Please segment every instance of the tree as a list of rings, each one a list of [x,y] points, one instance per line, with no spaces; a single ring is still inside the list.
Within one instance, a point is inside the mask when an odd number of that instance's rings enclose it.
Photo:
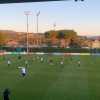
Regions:
[[[65,33],[62,31],[58,31],[57,34],[58,32],[57,37],[59,40],[59,46],[61,47],[65,47]]]
[[[54,30],[46,32],[45,33],[45,38],[48,39],[49,39],[49,44],[51,41],[52,46],[54,44],[58,44],[57,40],[58,42],[59,40],[59,44],[61,47],[65,46],[63,47],[66,47],[66,39],[68,43],[69,42],[68,44],[67,42],[67,46],[71,41],[72,39],[74,43],[77,43],[77,37],[78,37],[76,32],[73,30],[64,30],[52,31]],[[63,46],[61,46],[62,45],[63,43]]]
[[[44,32],[45,38],[50,38],[50,33],[49,32],[45,32],[45,34]]]
[[[78,43],[71,39],[71,41],[69,45],[70,48],[81,48],[81,47]]]
[[[61,31],[59,31],[57,37],[59,39],[64,39],[65,37],[65,33]]]
[[[48,31],[43,34],[45,34],[45,38],[57,38],[57,32],[52,30],[50,31]]]
[[[47,41],[47,45],[52,46],[52,45],[56,45],[57,43],[57,32],[52,30],[51,31],[45,32],[45,37]]]
[[[60,41],[60,46],[63,44],[64,47],[66,47],[66,39],[68,43],[67,42],[67,47],[68,45],[71,41],[71,40],[76,41],[77,37],[77,33],[73,30],[59,30],[58,33],[58,38]]]

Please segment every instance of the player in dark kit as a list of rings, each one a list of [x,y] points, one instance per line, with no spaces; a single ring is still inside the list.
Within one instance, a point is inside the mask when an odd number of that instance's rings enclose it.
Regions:
[[[28,60],[25,60],[25,66],[28,67]]]
[[[53,60],[51,59],[49,59],[49,64],[52,65],[53,65]]]
[[[3,93],[3,100],[9,100],[9,97],[10,93],[9,89],[5,89]]]
[[[18,57],[19,61],[21,59],[21,55],[19,55]]]

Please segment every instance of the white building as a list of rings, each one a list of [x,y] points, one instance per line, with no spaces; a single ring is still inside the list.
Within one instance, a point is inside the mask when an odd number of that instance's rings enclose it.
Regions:
[[[100,41],[98,40],[94,40],[92,43],[92,48],[100,48]]]

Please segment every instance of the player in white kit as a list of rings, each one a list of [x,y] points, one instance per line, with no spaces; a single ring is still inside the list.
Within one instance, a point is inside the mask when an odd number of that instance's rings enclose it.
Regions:
[[[78,61],[78,65],[80,68],[81,63],[82,62]]]
[[[42,63],[44,59],[43,58],[42,56],[40,60],[41,60],[41,61]]]
[[[62,61],[59,63],[62,65],[65,63]]]
[[[21,68],[21,72],[22,76],[26,76],[26,68],[24,67],[19,67],[17,68]]]
[[[8,66],[10,66],[11,65],[11,61],[9,59],[7,62]]]

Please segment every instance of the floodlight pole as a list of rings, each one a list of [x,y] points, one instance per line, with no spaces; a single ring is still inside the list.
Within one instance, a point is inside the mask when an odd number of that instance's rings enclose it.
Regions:
[[[56,29],[56,23],[54,23],[53,26],[54,32]]]
[[[27,55],[29,52],[29,46],[28,39],[29,27],[28,19],[30,12],[28,11],[25,12],[26,18],[26,26],[27,30],[26,28],[27,32],[27,42],[26,40],[27,44]]]
[[[38,32],[38,18],[40,14],[40,11],[36,13],[37,21],[37,34]]]

